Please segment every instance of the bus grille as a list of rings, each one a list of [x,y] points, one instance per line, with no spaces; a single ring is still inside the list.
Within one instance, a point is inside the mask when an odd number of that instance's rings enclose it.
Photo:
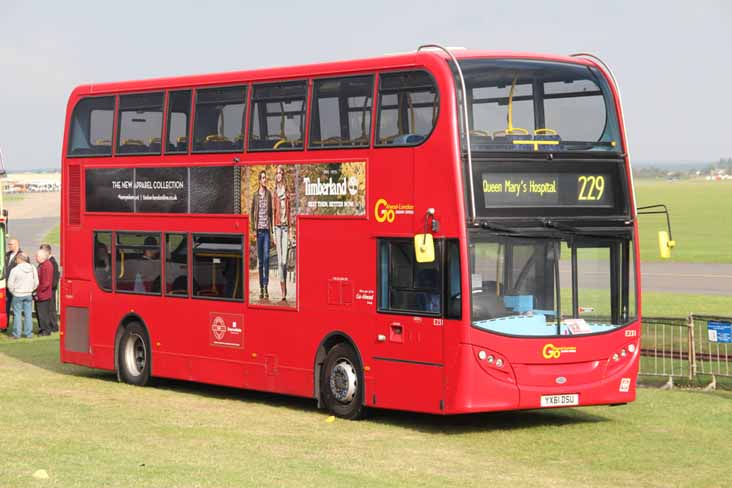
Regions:
[[[69,224],[77,226],[80,225],[81,203],[81,172],[79,166],[70,166],[69,169],[69,215]]]

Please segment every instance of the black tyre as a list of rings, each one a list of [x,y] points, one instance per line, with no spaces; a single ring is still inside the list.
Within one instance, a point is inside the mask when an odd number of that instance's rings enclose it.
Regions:
[[[147,384],[150,378],[151,364],[151,353],[149,337],[144,327],[138,322],[130,322],[123,332],[119,342],[117,354],[118,358],[118,376],[122,382],[139,386],[143,386]]]
[[[341,418],[352,420],[362,418],[364,411],[363,399],[364,395],[364,387],[362,367],[356,352],[349,344],[339,343],[329,350],[322,368],[321,377],[321,391],[323,401],[329,411],[334,415]]]

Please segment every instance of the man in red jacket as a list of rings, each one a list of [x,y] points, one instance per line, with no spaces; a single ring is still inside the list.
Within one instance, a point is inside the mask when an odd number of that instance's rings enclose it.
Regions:
[[[39,335],[44,336],[51,335],[53,324],[51,315],[52,313],[52,289],[54,272],[52,263],[48,260],[49,254],[45,249],[39,249],[36,255],[36,259],[38,263],[38,287],[36,290],[36,309],[39,327]]]

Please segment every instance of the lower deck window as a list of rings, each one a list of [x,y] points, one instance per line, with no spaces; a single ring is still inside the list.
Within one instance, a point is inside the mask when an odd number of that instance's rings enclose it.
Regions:
[[[242,235],[231,235],[213,234],[201,235],[193,234],[193,268],[192,272],[193,284],[193,297],[243,301],[243,248]]]
[[[161,286],[160,233],[117,233],[116,252],[116,291],[146,294],[160,294]]]
[[[98,285],[102,290],[108,291],[112,291],[112,266],[111,262],[112,238],[112,232],[94,232],[93,255],[93,266],[95,278]]]
[[[185,234],[166,234],[166,245],[165,268],[166,287],[165,291],[166,295],[188,296],[188,236]]]

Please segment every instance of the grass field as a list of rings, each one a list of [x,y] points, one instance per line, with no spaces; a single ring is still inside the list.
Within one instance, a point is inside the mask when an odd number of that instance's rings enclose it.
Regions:
[[[10,202],[19,202],[24,200],[25,196],[22,194],[7,194],[3,196],[3,200],[5,203]]]
[[[663,180],[636,179],[635,184],[638,206],[665,203],[670,211],[673,237],[677,242],[677,246],[672,252],[672,261],[682,262],[732,263],[732,227],[727,220],[732,213],[732,180],[709,182],[702,180],[684,180],[671,182]],[[657,231],[666,229],[665,217],[661,215],[639,215],[641,242],[641,261],[658,261]]]
[[[43,241],[50,244],[54,248],[58,248],[60,245],[60,226],[58,225],[53,228],[44,236]]]
[[[158,381],[156,388],[139,388],[117,383],[115,374],[58,364],[58,339],[54,338],[0,342],[0,401],[4,414],[0,424],[0,443],[5,450],[0,466],[0,486],[118,487],[333,486],[598,486],[729,486],[729,429],[732,416],[732,394],[640,389],[638,401],[626,406],[485,414],[447,418],[406,413],[374,411],[370,419],[362,422],[332,421],[309,400],[172,381]],[[33,480],[32,475],[39,468],[48,471],[49,481]]]
[[[698,314],[711,315],[732,316],[732,297],[728,296],[714,295],[697,295],[642,291],[642,316],[684,317],[691,313]]]

